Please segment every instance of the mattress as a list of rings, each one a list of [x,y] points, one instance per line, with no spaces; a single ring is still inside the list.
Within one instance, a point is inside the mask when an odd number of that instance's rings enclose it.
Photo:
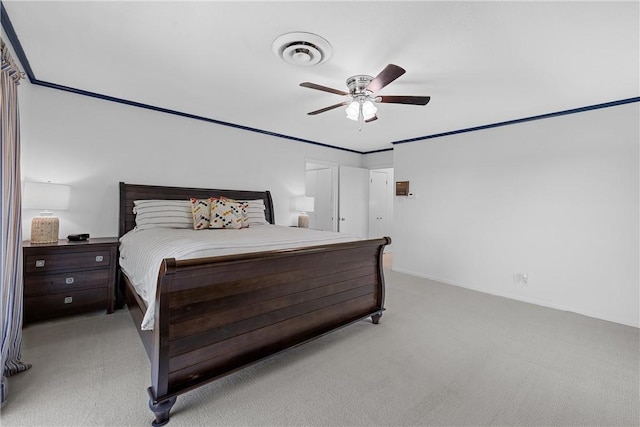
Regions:
[[[141,330],[152,330],[154,324],[155,300],[159,268],[164,258],[174,258],[179,260],[235,254],[304,247],[361,240],[359,237],[347,234],[273,225],[252,225],[248,228],[240,229],[223,229],[201,230],[158,228],[142,230],[132,230],[120,238],[120,267],[146,305],[147,309],[141,325]]]

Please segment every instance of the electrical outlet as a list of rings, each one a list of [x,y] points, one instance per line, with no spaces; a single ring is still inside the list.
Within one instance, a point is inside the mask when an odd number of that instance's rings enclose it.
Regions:
[[[517,273],[513,275],[513,284],[520,285],[528,285],[530,277],[529,278],[529,273]]]

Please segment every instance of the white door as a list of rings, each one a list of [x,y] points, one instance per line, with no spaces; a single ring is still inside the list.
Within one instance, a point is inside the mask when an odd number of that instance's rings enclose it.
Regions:
[[[364,238],[368,237],[369,185],[369,170],[367,169],[343,166],[339,167],[339,220],[338,231],[356,235]]]
[[[314,198],[314,211],[308,213],[309,217],[309,228],[319,230],[330,231],[334,231],[333,223],[334,223],[332,192],[332,177],[331,168],[327,167],[322,169],[306,170],[306,195]]]
[[[384,171],[379,171],[375,170],[370,172],[369,221],[369,238],[375,238],[388,236],[387,226],[388,196],[388,182],[389,184],[388,174]]]

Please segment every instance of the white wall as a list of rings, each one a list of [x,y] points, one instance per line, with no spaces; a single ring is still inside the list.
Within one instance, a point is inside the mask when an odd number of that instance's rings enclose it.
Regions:
[[[394,269],[443,282],[639,327],[639,140],[639,103],[625,105],[406,144],[396,145],[394,155],[396,180],[409,180],[411,190],[418,198],[395,197],[394,248]],[[513,284],[513,274],[529,272],[530,284]]]
[[[57,213],[61,220],[60,236],[86,231],[97,237],[117,235],[118,182],[165,185],[272,190],[278,224],[288,225],[296,222],[289,197],[305,193],[305,157],[337,164],[374,168],[395,167],[396,180],[408,180],[419,199],[394,198],[394,269],[458,285],[632,325],[639,326],[638,213],[638,103],[521,124],[395,146],[394,151],[362,156],[113,103],[32,85],[23,80],[19,89],[22,139],[22,174],[26,180],[64,183],[72,185],[71,210]],[[512,275],[518,272],[530,273],[530,285],[513,285]],[[38,212],[24,211],[23,239],[29,239],[30,219]],[[123,149],[133,153],[124,157]]]
[[[57,212],[60,219],[60,236],[64,237],[71,233],[87,232],[94,236],[116,236],[118,231],[118,183],[122,181],[130,183],[231,189],[270,190],[274,201],[276,223],[290,226],[297,218],[291,207],[291,196],[305,194],[305,157],[346,165],[361,166],[361,155],[241,130],[124,105],[34,85],[24,80],[19,89],[22,138],[22,176],[26,181],[48,181],[72,185],[70,210]],[[23,239],[30,239],[30,220],[38,211],[24,210],[23,215]]]
[[[393,160],[393,150],[391,151],[387,151],[379,152],[363,155],[363,160],[362,167],[369,169],[392,168],[394,165]]]

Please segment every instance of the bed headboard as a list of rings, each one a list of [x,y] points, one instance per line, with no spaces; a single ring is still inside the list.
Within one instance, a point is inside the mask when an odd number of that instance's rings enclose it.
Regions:
[[[128,184],[120,181],[119,237],[135,227],[135,216],[133,213],[134,200],[156,199],[167,200],[188,200],[192,197],[199,198],[204,198],[222,196],[233,199],[242,200],[250,200],[263,199],[265,204],[265,216],[267,221],[272,224],[275,223],[272,198],[269,191],[254,191],[234,190],[190,188],[159,186]]]

